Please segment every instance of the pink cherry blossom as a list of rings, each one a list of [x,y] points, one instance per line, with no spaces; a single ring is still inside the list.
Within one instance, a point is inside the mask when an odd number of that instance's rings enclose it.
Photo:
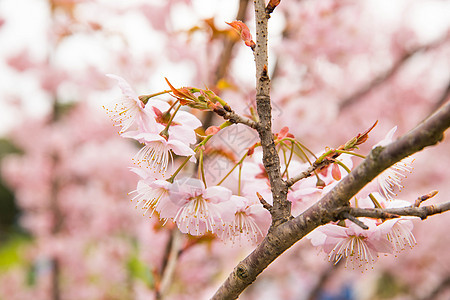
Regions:
[[[412,232],[413,227],[413,223],[410,218],[398,218],[394,219],[388,220],[382,223],[379,227],[385,227],[385,229],[391,229],[387,233],[388,240],[392,243],[395,252],[399,252],[406,249],[407,247],[412,248],[416,245],[416,240]]]
[[[157,174],[161,174],[164,176],[170,162],[173,161],[172,152],[181,156],[190,156],[191,161],[195,162],[195,152],[187,145],[181,141],[169,137],[167,140],[159,134],[151,133],[128,132],[123,134],[124,137],[128,137],[136,139],[144,145],[134,157],[133,160],[135,164],[139,167],[150,169]]]
[[[380,193],[384,195],[388,199],[392,199],[396,195],[395,190],[401,190],[403,187],[401,183],[402,179],[406,177],[405,173],[412,172],[412,164],[413,160],[410,156],[393,165],[380,174],[377,178],[378,189]],[[386,137],[375,145],[374,148],[378,146],[385,146],[389,144],[393,141],[393,135],[397,129],[397,125],[387,133]]]
[[[350,266],[355,269],[359,268],[366,269],[377,261],[378,257],[378,253],[392,253],[393,247],[386,235],[386,228],[376,226],[375,221],[370,219],[364,219],[364,223],[369,226],[369,230],[365,230],[350,221],[345,221],[346,227],[333,224],[328,224],[318,228],[307,236],[313,245],[321,247],[328,256],[329,260],[334,263],[338,263],[341,259],[345,259],[345,265]]]
[[[219,235],[221,239],[225,241],[230,240],[234,244],[237,240],[239,245],[245,238],[250,243],[255,244],[261,240],[266,234],[271,222],[271,214],[263,207],[261,203],[247,199],[245,197],[233,195],[230,199],[235,202],[237,206],[237,209],[235,213],[235,217],[233,221],[226,224],[223,229],[219,229]]]
[[[149,209],[152,209],[152,215],[158,205],[163,199],[169,195],[169,188],[171,184],[167,181],[163,180],[146,180],[140,180],[135,191],[131,192],[137,195],[133,197],[132,201],[136,201],[136,209],[139,205],[143,211],[143,216],[147,213]]]
[[[22,50],[11,56],[6,59],[7,64],[11,67],[15,69],[20,72],[23,72],[29,69],[37,67],[39,65],[35,62],[34,62],[32,58],[28,49],[22,49]]]
[[[214,233],[219,226],[224,226],[225,223],[233,220],[236,209],[236,203],[230,199],[232,194],[230,190],[224,187],[216,186],[205,188],[203,182],[197,179],[189,178],[185,178],[180,180],[175,180],[169,190],[169,197],[162,199],[157,209],[162,219],[173,219],[181,231],[193,235],[201,235],[210,232]]]
[[[122,78],[116,75],[109,74],[105,76],[107,76],[118,81],[118,84],[121,90],[124,97],[122,102],[115,104],[113,108],[105,108],[116,126],[120,126],[122,127],[119,133],[123,133],[129,129],[137,122],[151,122],[152,118],[148,118],[144,110],[145,106],[143,102],[138,98],[138,96],[128,83]]]
[[[413,226],[412,217],[400,217],[398,218],[384,221],[380,221],[378,227],[383,229],[386,233],[388,239],[391,243],[395,252],[399,252],[406,249],[407,247],[412,248],[416,245],[416,240],[412,232]],[[377,204],[383,208],[398,208],[412,206],[409,202],[403,200],[393,199],[386,199],[382,194],[375,192],[371,194],[376,200]],[[368,197],[357,200],[357,203],[359,208],[372,208],[376,207],[372,200]]]

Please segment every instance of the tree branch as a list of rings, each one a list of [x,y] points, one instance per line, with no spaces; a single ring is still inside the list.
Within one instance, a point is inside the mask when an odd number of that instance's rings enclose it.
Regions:
[[[159,287],[156,291],[156,299],[160,300],[165,298],[169,290],[173,277],[180,253],[182,237],[181,232],[176,228],[171,231],[171,235],[168,244],[164,261],[161,272],[162,278]]]
[[[248,118],[240,116],[240,115],[236,113],[232,110],[228,111],[222,108],[218,108],[220,109],[214,109],[213,111],[220,116],[226,120],[228,120],[233,123],[240,123],[257,130],[259,125],[258,123]]]
[[[275,226],[288,220],[291,215],[291,204],[287,200],[287,187],[281,176],[280,167],[280,162],[274,141],[271,124],[270,80],[268,76],[268,56],[267,47],[268,25],[268,19],[265,10],[265,0],[255,0],[256,38],[256,47],[254,51],[256,70],[256,98],[257,110],[259,118],[259,125],[257,130],[260,138],[263,151],[263,164],[268,175],[269,180],[273,197],[273,209],[271,210],[272,220],[272,226]]]
[[[444,131],[450,126],[450,103],[447,103],[436,112],[398,140],[384,147],[378,147],[372,150],[368,157],[349,174],[345,177],[328,193],[320,200],[300,215],[295,218],[277,226],[273,226],[265,238],[257,248],[242,261],[236,267],[213,297],[213,299],[236,299],[248,285],[250,285],[265,268],[287,249],[314,229],[319,226],[338,219],[344,207],[349,207],[349,200],[368,183],[384,170],[402,159],[429,146],[436,144],[442,140]]]
[[[448,202],[438,205],[425,206],[421,207],[416,207],[412,206],[400,208],[389,208],[385,209],[375,208],[352,208],[352,207],[348,209],[348,214],[355,217],[366,217],[384,219],[388,219],[395,218],[401,216],[413,216],[420,217],[422,220],[427,218],[427,217],[435,214],[439,214],[444,212],[450,210],[450,202]]]
[[[419,299],[421,300],[430,300],[437,299],[437,296],[448,288],[450,287],[450,276],[448,276],[442,280],[440,284],[439,284],[432,290],[430,294],[422,298]]]
[[[418,53],[427,51],[435,48],[443,44],[447,41],[447,35],[445,37],[434,42],[426,45],[419,46],[415,48],[404,53],[402,57],[397,61],[387,70],[377,76],[370,82],[340,102],[339,106],[339,110],[341,111],[349,106],[353,105],[356,101],[363,97],[376,88],[394,76],[405,65],[408,60]]]
[[[304,171],[300,172],[297,176],[292,177],[286,181],[286,185],[289,187],[295,184],[295,183],[312,175],[314,171],[322,168],[332,163],[332,161],[327,159],[324,159],[323,161],[319,163],[315,163]]]
[[[314,287],[311,291],[307,299],[310,300],[317,300],[320,295],[321,291],[322,291],[324,286],[327,282],[335,273],[338,269],[340,265],[342,265],[343,260],[341,260],[334,264],[330,264],[327,270],[324,271],[321,275],[318,281]]]

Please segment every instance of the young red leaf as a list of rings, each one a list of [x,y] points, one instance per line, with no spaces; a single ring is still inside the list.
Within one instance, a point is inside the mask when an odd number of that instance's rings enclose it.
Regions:
[[[241,21],[234,21],[230,23],[226,22],[226,23],[232,27],[237,31],[240,36],[240,38],[244,41],[245,45],[250,47],[253,51],[256,46],[255,42],[252,40],[252,36],[247,26]]]
[[[185,87],[177,89],[171,85],[171,84],[166,77],[165,79],[166,81],[172,91],[173,95],[180,100],[188,100],[195,101],[196,99],[196,97],[190,92],[188,88]],[[181,103],[184,105],[187,103]]]

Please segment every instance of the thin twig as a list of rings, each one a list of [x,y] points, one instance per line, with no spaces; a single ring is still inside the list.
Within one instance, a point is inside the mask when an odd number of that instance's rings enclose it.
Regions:
[[[317,164],[315,163],[304,171],[303,171],[297,175],[291,178],[286,181],[286,185],[289,187],[293,185],[297,182],[301,180],[311,176],[313,172],[326,166],[332,163],[333,161],[326,159],[321,162]]]
[[[343,260],[339,260],[338,262],[334,264],[330,264],[330,265],[321,275],[318,281],[315,286],[311,291],[307,299],[310,300],[316,300],[320,294],[320,293],[323,289],[324,285],[327,283],[328,279],[334,275],[334,274],[338,269],[340,265],[342,265]]]
[[[270,14],[273,13],[273,12],[278,5],[280,4],[281,0],[270,0],[265,9],[265,11],[268,19],[269,17],[270,19]]]
[[[450,288],[450,276],[447,276],[444,280],[433,289],[430,294],[420,299],[421,300],[432,300],[437,299],[437,296],[447,289]]]
[[[389,219],[394,218],[400,216],[414,216],[419,217],[423,220],[429,216],[442,213],[446,211],[450,210],[450,201],[442,204],[418,207],[411,206],[407,207],[399,208],[388,208],[384,209],[376,208],[349,208],[349,214],[355,217],[366,217],[384,219]]]
[[[271,211],[273,207],[266,201],[265,200],[257,191],[256,194],[260,202],[263,206],[264,208],[270,212]]]
[[[360,227],[365,230],[368,230],[369,228],[368,226],[364,224],[361,220],[357,219],[356,217],[352,215],[348,212],[344,212],[340,214],[342,219],[347,219],[352,222],[359,226]]]
[[[415,207],[419,207],[421,203],[435,196],[435,195],[439,192],[435,190],[425,195],[418,197],[415,202],[413,206]]]
[[[232,39],[225,39],[223,49],[220,58],[215,71],[213,79],[212,86],[216,86],[221,79],[225,78],[232,58],[233,49],[235,44],[236,44],[236,40]],[[236,20],[240,20],[244,21],[246,17],[246,13],[248,5],[249,0],[239,0],[239,8],[236,16]],[[203,128],[207,128],[213,124],[213,120],[214,114],[210,112],[207,112],[203,120],[202,125],[203,123]]]
[[[224,109],[213,109],[215,110],[213,111],[226,120],[230,120],[229,121],[236,124],[238,123],[243,124],[256,130],[258,129],[258,123],[248,118],[241,116],[233,111],[227,111]]]
[[[163,299],[167,294],[171,284],[176,266],[179,257],[181,246],[182,236],[180,231],[176,228],[172,230],[171,235],[170,245],[167,262],[162,272],[162,277],[160,285],[156,295],[156,298],[159,300]]]

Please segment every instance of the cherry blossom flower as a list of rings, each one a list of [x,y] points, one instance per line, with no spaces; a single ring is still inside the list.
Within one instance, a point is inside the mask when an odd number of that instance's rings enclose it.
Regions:
[[[388,199],[393,199],[396,195],[395,190],[400,190],[404,187],[401,184],[402,179],[406,177],[404,173],[408,172],[412,172],[412,164],[413,160],[411,157],[407,157],[391,166],[383,172],[377,177],[377,181],[379,192],[384,195]],[[393,141],[393,135],[397,129],[397,125],[391,129],[383,140],[382,140],[373,147],[374,148],[378,146],[385,146],[389,144]]]
[[[195,163],[195,152],[187,145],[181,141],[170,137],[167,139],[158,134],[147,132],[149,133],[140,133],[135,131],[133,132],[124,133],[123,136],[132,138],[137,140],[144,145],[134,157],[133,160],[138,167],[146,168],[154,171],[154,173],[164,175],[169,165],[169,162],[173,161],[172,152],[181,156],[191,156],[190,160]]]
[[[130,192],[136,194],[131,201],[136,201],[136,209],[140,205],[143,211],[143,216],[147,213],[149,209],[152,209],[152,215],[161,200],[168,196],[168,191],[171,184],[167,181],[163,180],[139,180],[136,191]]]
[[[413,226],[413,222],[408,218],[396,218],[398,219],[393,219],[385,221],[380,226],[386,227],[386,229],[391,229],[387,233],[387,238],[392,244],[395,252],[399,252],[405,250],[407,247],[412,248],[416,245],[416,240],[412,232]]]
[[[115,104],[113,108],[108,108],[104,107],[109,115],[116,126],[120,126],[122,127],[119,133],[121,134],[129,129],[137,122],[151,122],[153,118],[148,118],[144,109],[145,107],[144,103],[140,100],[135,92],[126,81],[122,78],[116,75],[109,74],[105,76],[107,76],[118,81],[118,84],[121,90],[124,97],[122,102]]]
[[[162,219],[173,219],[181,231],[193,235],[201,235],[210,232],[214,233],[217,227],[224,226],[224,224],[233,220],[236,210],[236,206],[235,202],[230,200],[232,194],[230,190],[224,187],[216,186],[205,188],[203,182],[197,179],[189,178],[179,180],[175,180],[169,190],[169,197],[162,200],[157,209]]]
[[[399,252],[406,249],[407,247],[412,248],[415,246],[416,242],[414,235],[412,233],[413,225],[412,221],[413,217],[400,217],[398,218],[384,221],[377,227],[383,228],[387,235],[388,240],[391,242],[395,252]],[[377,201],[381,208],[399,208],[411,206],[409,202],[402,200],[393,199],[389,200],[389,201],[380,194],[375,192],[373,196]],[[372,202],[368,196],[367,198],[359,200],[358,204],[360,207],[371,208],[375,206]]]
[[[351,266],[355,269],[359,268],[366,269],[377,261],[378,257],[378,253],[392,253],[393,247],[386,234],[387,228],[383,227],[377,226],[374,220],[368,219],[364,219],[364,223],[369,226],[369,230],[365,230],[353,223],[345,221],[346,227],[333,224],[328,224],[318,228],[307,236],[313,245],[321,247],[328,256],[329,260],[334,263],[338,263],[341,259],[345,259],[345,266]]]
[[[120,133],[123,137],[135,139],[144,145],[132,160],[138,167],[150,169],[156,174],[161,174],[164,176],[171,161],[173,161],[172,152],[181,156],[191,156],[190,160],[195,162],[195,152],[188,146],[196,141],[196,137],[194,129],[201,126],[201,122],[194,116],[188,112],[178,111],[174,117],[168,129],[168,134],[163,136],[161,133],[167,126],[163,111],[166,111],[171,107],[165,102],[157,100],[151,100],[141,112],[141,106],[129,110],[131,111],[136,110],[136,115],[140,121],[137,130],[129,131]],[[131,123],[127,125],[127,129],[133,124]],[[123,90],[127,90],[126,86]],[[121,83],[126,85],[126,82]]]
[[[234,220],[225,225],[223,228],[218,230],[218,234],[223,241],[231,240],[234,244],[237,238],[239,245],[245,237],[249,243],[255,244],[261,240],[266,234],[271,222],[271,217],[269,212],[263,207],[261,203],[254,201],[252,201],[244,197],[233,195],[230,199],[235,202],[237,206],[237,211],[236,209]]]
[[[412,248],[415,246],[416,242],[414,235],[412,233],[413,225],[412,221],[413,217],[401,217],[399,218],[385,221],[382,225],[387,226],[391,226],[391,231],[387,233],[389,239],[393,245],[394,251],[399,252],[403,250],[407,247]],[[393,200],[386,203],[386,208],[394,208],[407,207],[411,205],[409,202],[401,200]]]

